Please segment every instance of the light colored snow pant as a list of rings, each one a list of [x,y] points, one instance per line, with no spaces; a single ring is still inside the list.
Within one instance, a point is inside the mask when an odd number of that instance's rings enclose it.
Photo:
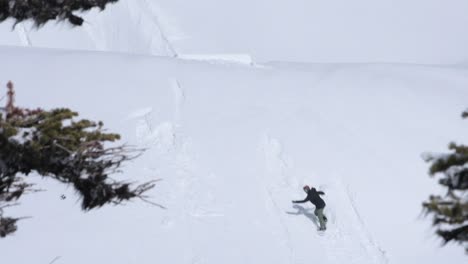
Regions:
[[[323,207],[322,209],[316,209],[314,212],[314,214],[318,217],[320,225],[321,230],[322,229],[325,229],[326,227],[324,219],[323,211]]]

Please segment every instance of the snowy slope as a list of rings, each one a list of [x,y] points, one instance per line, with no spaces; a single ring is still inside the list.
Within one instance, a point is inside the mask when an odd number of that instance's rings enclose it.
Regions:
[[[427,165],[422,162],[420,153],[427,150],[444,151],[449,140],[467,142],[466,125],[459,117],[468,100],[468,68],[386,64],[317,64],[275,63],[253,66],[231,63],[213,63],[162,57],[131,56],[121,54],[0,47],[2,85],[9,79],[14,80],[17,88],[17,103],[22,105],[48,107],[66,106],[79,111],[83,117],[103,120],[111,130],[121,133],[125,142],[149,148],[144,156],[125,167],[125,173],[116,177],[141,181],[159,178],[164,179],[151,193],[153,200],[166,206],[165,211],[140,202],[121,207],[108,207],[85,214],[81,213],[73,191],[51,181],[46,181],[47,192],[26,197],[21,207],[8,210],[16,216],[31,215],[35,218],[22,221],[20,231],[12,237],[0,240],[0,252],[5,263],[47,263],[59,255],[58,263],[78,264],[85,263],[147,264],[152,263],[356,263],[464,263],[466,258],[461,248],[453,246],[439,248],[428,219],[420,219],[421,202],[432,192],[438,191],[435,181],[427,177]],[[308,204],[294,206],[290,201],[304,197],[301,187],[307,183],[325,191],[329,221],[327,233],[318,236],[312,206]]]
[[[328,62],[382,62],[448,64],[468,61],[468,50],[467,17],[468,2],[464,0],[415,0],[411,1],[401,0],[297,0],[293,1],[273,0],[202,0],[196,1],[174,0],[122,0],[99,14],[95,11],[85,14],[86,24],[81,28],[72,28],[67,25],[48,24],[39,31],[32,30],[30,24],[26,23],[11,31],[11,23],[0,23],[0,45],[16,45],[40,47],[110,51],[170,56],[176,54],[248,54],[257,62],[274,61]]]
[[[85,22],[82,27],[74,27],[66,23],[48,23],[39,30],[29,22],[21,22],[13,28],[12,20],[0,24],[0,45],[6,45],[36,47],[94,50],[170,56],[175,56],[175,51],[166,35],[170,33],[173,37],[178,34],[168,25],[163,14],[159,10],[155,2],[139,0],[135,1],[121,1],[116,4],[109,4],[104,13],[94,9],[84,14]]]

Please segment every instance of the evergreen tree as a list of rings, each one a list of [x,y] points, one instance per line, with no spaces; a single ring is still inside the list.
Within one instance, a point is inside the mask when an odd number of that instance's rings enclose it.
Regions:
[[[76,120],[78,114],[66,108],[53,109],[49,111],[38,109],[32,110],[15,107],[13,101],[13,85],[9,83],[8,101],[6,107],[0,109],[0,238],[16,231],[16,223],[20,218],[3,217],[3,210],[7,207],[15,205],[17,200],[21,198],[23,194],[37,191],[32,184],[28,184],[25,180],[26,176],[33,172],[45,177],[52,178],[62,183],[71,185],[82,199],[82,210],[90,210],[110,203],[117,204],[137,197],[147,202],[143,193],[154,187],[154,181],[149,182],[133,187],[128,183],[115,181],[109,178],[109,174],[117,172],[122,163],[132,159],[141,154],[143,150],[131,148],[125,145],[106,147],[107,143],[116,141],[120,139],[119,134],[103,132],[103,123],[84,119]]]
[[[12,17],[15,21],[15,24],[25,20],[33,20],[37,27],[43,25],[50,20],[61,20],[59,21],[67,20],[74,25],[82,25],[84,19],[76,15],[76,12],[86,11],[91,9],[97,7],[101,10],[104,10],[107,4],[119,1],[117,0],[0,0],[0,22]]]
[[[465,245],[465,250],[468,252],[468,163],[468,146],[451,143],[449,145],[450,153],[439,155],[429,154],[424,157],[427,162],[431,162],[430,171],[430,175],[441,174],[442,176],[438,182],[448,190],[445,196],[433,195],[429,196],[429,201],[423,203],[423,207],[427,213],[433,214],[433,224],[438,226],[437,234],[442,237],[445,243],[455,241]],[[468,110],[462,113],[462,118],[468,118]]]

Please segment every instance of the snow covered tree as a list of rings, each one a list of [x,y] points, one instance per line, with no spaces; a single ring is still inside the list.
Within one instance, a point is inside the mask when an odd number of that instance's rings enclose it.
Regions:
[[[119,1],[117,0],[0,0],[0,22],[12,17],[15,21],[15,24],[25,20],[33,20],[37,27],[43,25],[50,20],[61,20],[59,21],[67,20],[74,25],[82,25],[84,19],[76,15],[76,12],[86,11],[91,9],[97,7],[101,10],[104,10],[107,4]]]
[[[428,201],[423,203],[423,206],[426,211],[434,215],[433,224],[438,226],[437,234],[442,237],[445,243],[452,241],[456,241],[465,245],[465,249],[468,254],[468,146],[451,143],[449,145],[450,153],[440,155],[430,154],[425,155],[425,160],[432,163],[429,170],[430,175],[441,174],[442,176],[438,183],[447,188],[447,192],[445,196],[431,195]],[[468,118],[468,110],[462,113],[462,118]]]
[[[119,204],[127,200],[138,198],[147,201],[143,193],[154,187],[154,180],[134,187],[128,183],[116,181],[109,178],[109,174],[117,172],[122,163],[132,159],[141,154],[143,150],[131,148],[125,145],[118,145],[111,147],[106,147],[107,143],[114,142],[120,139],[119,134],[103,132],[103,122],[96,122],[84,119],[80,120],[75,120],[79,114],[65,108],[53,109],[49,111],[38,109],[33,110],[15,107],[13,86],[10,82],[6,107],[0,109],[0,238],[16,231],[16,223],[20,218],[3,217],[3,210],[7,207],[15,205],[23,194],[37,191],[34,186],[25,181],[26,176],[33,172],[44,177],[49,177],[65,184],[71,185],[82,200],[82,210],[90,210],[110,203]]]

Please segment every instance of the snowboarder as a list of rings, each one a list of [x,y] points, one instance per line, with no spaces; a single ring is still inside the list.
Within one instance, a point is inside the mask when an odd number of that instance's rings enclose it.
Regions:
[[[327,218],[323,213],[323,211],[326,205],[324,201],[320,196],[326,194],[322,191],[318,191],[314,188],[310,188],[307,184],[303,188],[303,190],[307,193],[307,197],[303,200],[291,201],[294,203],[304,203],[308,201],[315,205],[316,209],[315,208],[314,214],[318,217],[320,225],[320,226],[319,230],[322,231],[326,230],[326,226]]]

